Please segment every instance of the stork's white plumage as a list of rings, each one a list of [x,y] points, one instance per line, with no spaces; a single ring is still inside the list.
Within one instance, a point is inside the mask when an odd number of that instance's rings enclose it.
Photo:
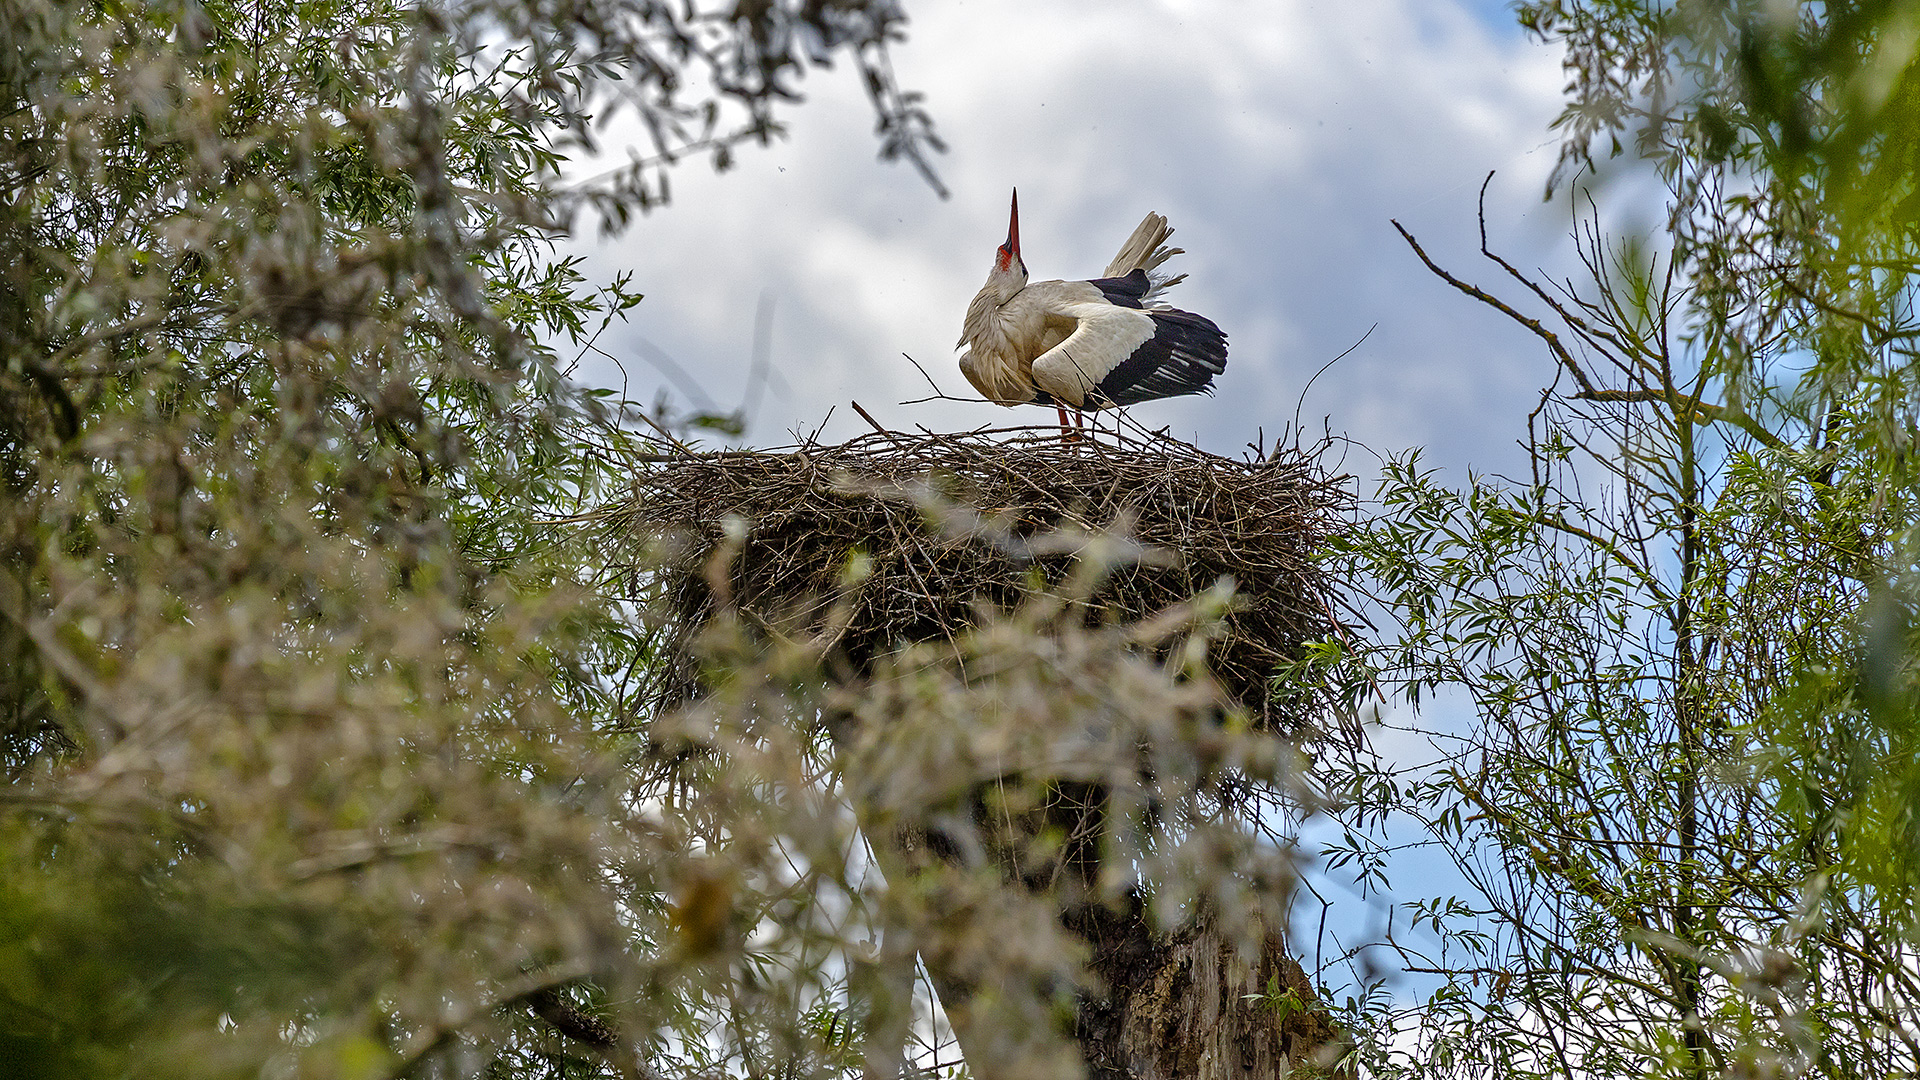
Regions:
[[[1020,252],[1016,190],[1007,242],[1000,247],[988,281],[969,305],[959,345],[968,347],[958,363],[966,377],[985,397],[1002,405],[1051,404],[1060,409],[1063,426],[1066,408],[1092,410],[1193,393],[1207,393],[1226,364],[1226,336],[1210,319],[1164,305],[1159,295],[1185,277],[1161,274],[1158,267],[1182,250],[1165,246],[1172,230],[1160,214],[1148,213],[1098,280],[1030,282]]]

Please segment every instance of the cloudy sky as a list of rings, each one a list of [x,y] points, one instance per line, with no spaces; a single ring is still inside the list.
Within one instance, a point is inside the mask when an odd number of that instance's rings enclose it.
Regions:
[[[1016,419],[1044,423],[1049,411],[957,403],[897,404],[929,390],[901,353],[913,355],[949,394],[971,394],[953,363],[960,318],[1006,232],[1009,189],[1021,189],[1024,258],[1035,278],[1095,276],[1147,209],[1168,214],[1187,253],[1174,264],[1192,276],[1169,299],[1212,318],[1230,334],[1230,362],[1214,396],[1137,406],[1135,417],[1225,453],[1291,422],[1309,377],[1377,324],[1367,343],[1315,381],[1300,416],[1381,451],[1422,445],[1436,465],[1506,467],[1548,364],[1534,340],[1428,275],[1388,224],[1396,217],[1456,271],[1492,280],[1474,249],[1475,193],[1488,170],[1499,171],[1489,196],[1491,238],[1521,265],[1557,268],[1567,261],[1565,204],[1540,201],[1558,147],[1547,126],[1560,104],[1558,54],[1524,39],[1499,0],[1113,0],[1098,4],[1012,0],[945,0],[911,5],[911,41],[894,56],[902,84],[922,91],[951,150],[936,163],[953,196],[944,202],[908,167],[877,162],[869,108],[849,69],[813,73],[785,143],[744,152],[737,168],[717,177],[693,162],[674,175],[673,204],[589,252],[596,275],[629,268],[647,299],[607,343],[625,362],[631,396],[647,400],[665,380],[646,358],[666,354],[722,408],[746,401],[756,307],[771,295],[773,378],[745,441],[775,446],[828,417],[827,438],[865,430],[846,402],[856,399],[890,425],[955,430]],[[587,379],[619,386],[623,375],[606,362],[581,369]]]
[[[915,357],[949,394],[968,393],[952,348],[965,309],[1006,232],[1009,189],[1020,188],[1024,258],[1035,278],[1095,276],[1148,209],[1168,214],[1187,253],[1174,264],[1191,275],[1169,300],[1210,317],[1230,334],[1230,359],[1215,396],[1142,404],[1133,415],[1221,453],[1236,453],[1262,429],[1271,439],[1298,414],[1379,453],[1418,447],[1458,483],[1468,469],[1516,469],[1526,413],[1553,371],[1534,338],[1430,276],[1391,228],[1396,217],[1442,262],[1473,281],[1498,283],[1476,251],[1475,193],[1490,170],[1489,238],[1517,264],[1566,275],[1571,263],[1566,205],[1540,199],[1558,147],[1547,126],[1561,105],[1559,54],[1521,35],[1501,0],[1112,0],[930,0],[909,4],[912,40],[894,56],[901,83],[922,92],[951,151],[936,162],[953,196],[944,202],[909,168],[876,162],[870,109],[849,69],[810,75],[787,142],[746,152],[725,176],[691,163],[674,176],[673,204],[587,252],[594,275],[630,270],[647,299],[605,343],[625,367],[589,360],[580,374],[648,401],[666,381],[647,357],[667,355],[722,409],[746,401],[757,306],[771,295],[773,379],[744,442],[771,447],[825,423],[829,440],[867,430],[847,404],[856,399],[890,426],[953,430],[1051,417],[1051,411],[944,402],[901,405],[930,391],[902,353]],[[1380,908],[1358,904],[1337,921],[1363,933]],[[1435,865],[1408,865],[1424,896],[1440,888]],[[1301,392],[1314,372],[1377,326],[1364,344]],[[1373,468],[1363,450],[1347,467],[1363,475]]]

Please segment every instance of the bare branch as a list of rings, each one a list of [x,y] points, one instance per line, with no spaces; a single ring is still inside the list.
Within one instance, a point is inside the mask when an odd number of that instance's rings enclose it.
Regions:
[[[1412,234],[1397,221],[1391,222],[1429,270],[1463,293],[1496,309],[1541,338],[1585,393],[1595,389],[1588,376],[1555,333],[1545,327],[1540,320],[1526,316],[1486,291],[1462,280],[1438,265],[1427,254]]]

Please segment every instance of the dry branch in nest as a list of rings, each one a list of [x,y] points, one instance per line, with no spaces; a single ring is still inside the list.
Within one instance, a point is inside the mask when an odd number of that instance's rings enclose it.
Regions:
[[[1307,696],[1275,697],[1269,684],[1279,665],[1298,658],[1302,643],[1340,632],[1330,583],[1315,560],[1315,552],[1342,524],[1348,496],[1307,451],[1281,450],[1258,460],[1229,460],[1170,438],[1062,442],[1054,427],[951,434],[875,432],[836,446],[807,442],[785,449],[662,456],[642,465],[628,498],[608,511],[604,522],[618,540],[655,539],[665,542],[665,572],[651,578],[667,618],[650,704],[662,708],[698,694],[693,639],[710,618],[727,605],[771,633],[822,641],[861,672],[904,644],[952,639],[977,620],[982,604],[1010,609],[1037,586],[1075,597],[1089,620],[1144,620],[1229,580],[1237,599],[1209,645],[1210,665],[1221,687],[1267,731],[1301,732],[1317,727],[1319,704]],[[1083,578],[1089,565],[1108,568],[1095,582]]]

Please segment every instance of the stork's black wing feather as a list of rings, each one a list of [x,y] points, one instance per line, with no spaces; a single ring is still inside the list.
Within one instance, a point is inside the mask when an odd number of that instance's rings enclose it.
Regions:
[[[1147,310],[1155,325],[1155,333],[1102,379],[1096,388],[1104,403],[1123,406],[1166,397],[1211,392],[1213,379],[1224,370],[1227,356],[1226,336],[1211,320],[1199,315],[1175,309]],[[1136,276],[1144,282],[1144,272],[1136,271],[1125,278],[1103,280],[1129,283]]]
[[[1089,283],[1099,289],[1107,301],[1117,306],[1139,309],[1143,307],[1143,299],[1151,287],[1148,276],[1144,270],[1137,269],[1122,277],[1093,279]]]

